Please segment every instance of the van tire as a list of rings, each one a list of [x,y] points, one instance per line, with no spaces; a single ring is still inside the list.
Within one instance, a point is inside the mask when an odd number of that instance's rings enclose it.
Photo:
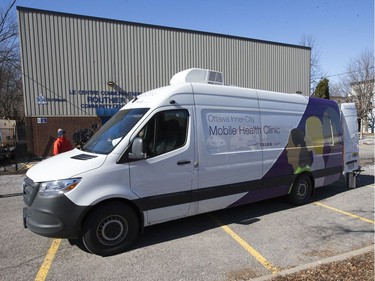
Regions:
[[[306,204],[309,200],[312,194],[312,182],[310,178],[307,174],[300,174],[296,179],[293,184],[293,185],[292,189],[290,193],[287,197],[288,201],[296,205],[302,205]]]
[[[92,212],[87,218],[84,223],[81,239],[87,250],[94,254],[102,256],[108,256],[117,254],[123,252],[131,246],[138,236],[140,227],[140,224],[137,215],[131,207],[125,204],[117,202],[118,203],[110,203],[99,207]]]

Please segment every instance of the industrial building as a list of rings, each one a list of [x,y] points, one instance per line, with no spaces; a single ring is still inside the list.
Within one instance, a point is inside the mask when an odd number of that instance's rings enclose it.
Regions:
[[[22,7],[17,7],[19,27],[28,148],[33,155],[44,157],[52,155],[52,146],[58,128],[63,127],[67,132],[67,137],[72,140],[73,133],[80,129],[100,126],[121,107],[135,96],[151,89],[167,85],[174,74],[182,70],[195,67],[215,70],[224,73],[225,84],[243,87],[307,95],[310,91],[310,65],[311,49],[307,47],[219,34],[123,21],[34,9]]]

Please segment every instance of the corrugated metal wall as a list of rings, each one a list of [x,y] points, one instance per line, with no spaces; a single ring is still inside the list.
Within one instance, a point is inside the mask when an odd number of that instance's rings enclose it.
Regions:
[[[18,7],[19,31],[20,35],[26,112],[26,116],[89,116],[96,115],[96,107],[110,108],[122,106],[126,101],[132,98],[133,93],[138,93],[169,84],[169,80],[176,72],[193,67],[207,68],[223,72],[226,84],[252,88],[293,93],[300,91],[305,95],[309,94],[310,80],[310,48],[208,33],[154,26],[38,10]],[[115,82],[113,86],[107,85],[109,81]]]

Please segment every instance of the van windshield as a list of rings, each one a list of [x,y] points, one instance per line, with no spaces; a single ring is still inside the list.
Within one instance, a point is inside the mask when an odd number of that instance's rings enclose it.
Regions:
[[[120,110],[103,125],[98,132],[96,132],[90,140],[83,146],[82,150],[99,154],[109,154],[114,148],[122,139],[144,115],[149,109],[147,108],[139,108],[133,109]]]

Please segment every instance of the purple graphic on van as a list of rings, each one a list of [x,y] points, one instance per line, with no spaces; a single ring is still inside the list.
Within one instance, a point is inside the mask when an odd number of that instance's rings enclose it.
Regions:
[[[299,174],[306,173],[314,179],[314,186],[318,187],[329,184],[339,179],[341,168],[342,170],[342,151],[340,118],[340,114],[336,103],[328,100],[314,98],[310,98],[304,113],[297,127],[290,130],[289,136],[283,150],[269,170],[265,172],[262,181],[262,187],[256,190],[252,190],[231,205],[234,206],[288,194],[291,190],[291,186]],[[267,154],[266,149],[263,149],[263,155]]]

